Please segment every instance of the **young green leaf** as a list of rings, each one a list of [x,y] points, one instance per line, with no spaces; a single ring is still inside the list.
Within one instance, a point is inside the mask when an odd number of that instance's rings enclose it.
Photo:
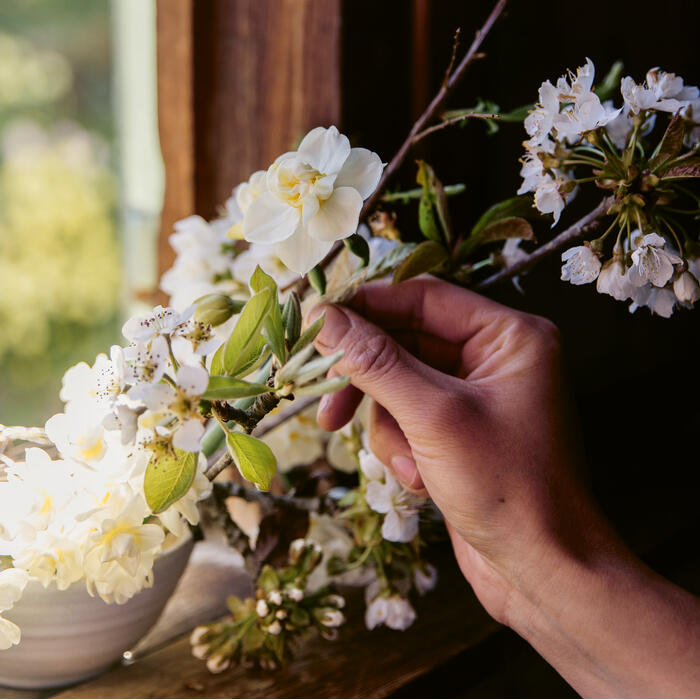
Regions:
[[[432,168],[424,161],[418,160],[418,170],[416,178],[416,182],[422,187],[422,194],[419,202],[418,215],[418,223],[421,231],[426,239],[440,242],[442,238],[436,219],[436,207],[435,194],[431,187],[431,180],[435,177]]]
[[[260,331],[270,311],[273,301],[276,302],[269,288],[264,288],[253,296],[242,310],[238,320],[225,346],[223,361],[226,371],[220,374],[237,375],[249,369],[257,360],[265,344],[264,338],[262,344]]]
[[[257,396],[266,393],[270,391],[270,387],[264,384],[254,383],[231,377],[211,375],[208,386],[203,398],[214,401],[219,401]]]
[[[383,256],[371,264],[367,270],[366,279],[367,281],[383,275],[393,270],[417,248],[418,244],[414,243],[402,243],[395,246],[391,249]]]
[[[521,217],[507,217],[509,218],[500,219],[490,224],[469,238],[460,245],[458,255],[458,259],[464,259],[474,250],[478,247],[487,243],[512,238],[534,241],[535,239],[533,230],[531,224]]]
[[[435,241],[424,241],[406,258],[402,262],[394,271],[393,280],[394,284],[404,281],[417,276],[421,274],[433,271],[439,267],[448,260],[448,253],[442,244]]]
[[[286,340],[290,346],[294,346],[301,334],[302,322],[302,315],[300,299],[298,294],[292,290],[284,306],[282,313],[282,317],[285,330]]]
[[[290,351],[290,355],[294,355],[311,343],[317,336],[323,326],[325,315],[321,315],[318,319],[308,326],[306,330],[301,335]]]
[[[328,356],[322,356],[315,359],[302,366],[294,378],[294,382],[298,387],[324,374],[337,362],[342,358],[344,351],[341,351]]]
[[[227,445],[230,453],[239,471],[244,478],[253,483],[261,490],[268,490],[277,467],[276,459],[271,449],[264,442],[244,433],[230,432],[227,437]]]
[[[253,290],[257,292],[267,289],[271,292],[273,300],[271,305],[269,314],[265,320],[262,332],[270,348],[281,364],[284,363],[286,359],[285,333],[281,310],[277,300],[278,296],[277,289],[277,285],[274,279],[257,266],[250,281],[250,285]]]
[[[370,256],[370,251],[368,243],[361,235],[356,233],[342,240],[344,244],[352,254],[360,258],[362,262],[363,267],[368,265]]]
[[[345,376],[341,376],[321,380],[315,383],[296,388],[294,391],[295,397],[310,396],[318,396],[335,392],[344,388],[350,383],[350,378]]]
[[[524,194],[499,202],[489,208],[479,219],[470,232],[470,237],[474,236],[489,225],[506,218],[519,217],[530,219],[541,218],[534,206],[534,197],[530,194]]]
[[[196,472],[198,454],[183,451],[175,448],[175,456],[161,456],[157,458],[153,457],[147,466],[144,478],[144,492],[148,506],[155,513],[162,512],[186,494],[193,482]]]
[[[317,293],[321,296],[325,295],[326,285],[326,279],[324,269],[319,265],[317,265],[310,270],[307,276],[310,284]]]
[[[276,381],[278,385],[283,385],[294,380],[303,366],[315,351],[314,345],[309,344],[296,353],[293,353],[288,361],[276,374]]]
[[[223,375],[226,371],[224,362],[224,358],[225,344],[222,344],[217,350],[214,354],[211,364],[210,370],[211,374],[219,375]]]

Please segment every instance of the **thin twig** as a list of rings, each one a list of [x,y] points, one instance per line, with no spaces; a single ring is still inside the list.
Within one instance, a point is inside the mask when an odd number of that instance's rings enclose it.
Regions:
[[[490,119],[498,119],[500,115],[491,113],[471,113],[445,120],[440,123],[427,128],[413,137],[413,142],[414,144],[421,140],[432,133],[459,123],[471,118],[475,118],[487,120]]]
[[[385,169],[376,188],[370,197],[366,200],[360,213],[360,221],[370,212],[381,197],[387,183],[403,163],[414,142],[415,137],[423,130],[428,122],[435,116],[452,93],[473,61],[483,57],[478,50],[494,24],[505,8],[507,0],[498,0],[481,28],[476,31],[475,37],[467,52],[455,70],[443,84],[427,107],[414,124],[405,140]],[[319,264],[321,268],[325,268],[335,259],[343,247],[342,241],[337,241],[331,250]],[[295,285],[300,295],[309,287],[308,275],[282,289],[283,292]]]
[[[446,84],[449,79],[451,73],[455,63],[460,42],[461,34],[461,29],[462,28],[458,27],[455,32],[453,39],[451,57],[444,76],[443,80],[443,84]]]
[[[527,270],[543,258],[554,252],[598,226],[600,221],[607,213],[614,200],[611,196],[601,201],[596,208],[580,219],[549,242],[539,247],[526,257],[514,264],[492,275],[474,286],[475,291],[481,291]]]

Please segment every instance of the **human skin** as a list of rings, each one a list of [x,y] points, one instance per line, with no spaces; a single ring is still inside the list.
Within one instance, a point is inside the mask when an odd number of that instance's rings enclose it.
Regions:
[[[314,343],[321,354],[346,351],[332,372],[350,376],[352,385],[322,400],[317,418],[327,430],[336,430],[350,420],[363,394],[371,396],[370,446],[408,489],[427,493],[444,515],[459,566],[487,611],[526,639],[577,691],[586,696],[697,696],[700,692],[700,600],[652,572],[627,549],[598,510],[585,485],[566,383],[562,371],[558,332],[550,321],[501,306],[476,294],[432,278],[419,278],[394,287],[381,282],[363,286],[346,307],[325,305],[311,310],[311,320],[325,311],[325,325]]]

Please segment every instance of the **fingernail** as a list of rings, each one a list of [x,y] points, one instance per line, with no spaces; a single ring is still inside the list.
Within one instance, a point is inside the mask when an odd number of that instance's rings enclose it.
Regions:
[[[325,313],[325,321],[316,341],[327,348],[333,348],[338,345],[351,327],[351,322],[347,315],[337,307],[330,305],[322,307],[320,311]]]
[[[417,466],[414,460],[408,456],[398,455],[391,458],[391,467],[397,479],[405,486],[412,489],[417,475]]]

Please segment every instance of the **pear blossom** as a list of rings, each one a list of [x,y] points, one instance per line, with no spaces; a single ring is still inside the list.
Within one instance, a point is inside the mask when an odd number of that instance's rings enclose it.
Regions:
[[[676,277],[673,283],[673,291],[679,302],[683,303],[692,304],[700,298],[700,286],[695,276],[690,272],[686,270]]]
[[[596,285],[597,292],[607,294],[620,301],[630,298],[636,288],[629,280],[626,268],[620,256],[615,255],[613,258],[604,263],[598,277]]]
[[[668,318],[672,315],[677,299],[672,290],[666,287],[657,287],[650,284],[635,288],[629,310],[633,314],[639,307],[647,307],[652,313],[663,317]]]
[[[650,109],[674,113],[698,98],[699,92],[698,88],[694,86],[685,86],[682,77],[661,70],[657,67],[647,72],[645,83],[639,85],[629,76],[623,78],[621,82],[621,92],[627,108],[634,114]]]
[[[276,252],[275,244],[251,243],[249,248],[236,256],[232,263],[232,274],[235,279],[246,285],[258,266],[267,274],[272,277],[280,288],[284,288],[296,280],[298,275],[284,264]]]
[[[561,279],[576,285],[586,284],[592,282],[597,278],[601,268],[601,264],[600,259],[590,246],[584,245],[571,247],[562,254],[561,258],[564,263],[561,273]]]
[[[0,613],[9,611],[20,598],[29,580],[29,576],[26,571],[18,568],[9,568],[0,571]],[[20,643],[21,633],[20,628],[11,621],[6,619],[0,614],[0,651]]]
[[[309,464],[325,454],[325,443],[328,433],[319,427],[315,419],[316,408],[312,406],[311,408],[288,420],[264,436],[264,441],[273,451],[277,457],[277,468],[283,474],[298,465]]]
[[[639,244],[632,252],[632,264],[628,273],[630,282],[638,288],[649,282],[656,287],[662,287],[672,278],[674,270],[673,265],[683,263],[680,257],[663,249],[666,241],[656,233],[651,233],[644,236]]]
[[[145,343],[160,335],[168,336],[184,321],[191,316],[193,309],[189,309],[183,312],[178,312],[174,309],[169,307],[163,307],[159,305],[154,308],[151,314],[139,317],[133,317],[126,321],[122,328],[122,334],[131,342]]]
[[[126,375],[128,383],[133,385],[143,383],[157,383],[162,379],[169,364],[169,352],[168,343],[165,337],[158,334],[150,343],[146,344],[139,342],[126,348],[125,353]],[[127,392],[128,397],[131,392]]]
[[[297,151],[283,154],[267,169],[264,187],[248,206],[243,221],[243,235],[248,242],[274,244],[277,255],[288,268],[300,274],[305,274],[327,254],[335,241],[345,238],[356,232],[363,202],[376,188],[382,173],[382,163],[377,155],[363,148],[351,148],[348,139],[333,126],[327,129],[319,127],[306,134]]]
[[[210,324],[191,318],[175,327],[172,333],[172,345],[174,354],[177,356],[180,349],[182,355],[189,355],[190,349],[193,354],[201,357],[206,356],[215,351],[221,343]]]

